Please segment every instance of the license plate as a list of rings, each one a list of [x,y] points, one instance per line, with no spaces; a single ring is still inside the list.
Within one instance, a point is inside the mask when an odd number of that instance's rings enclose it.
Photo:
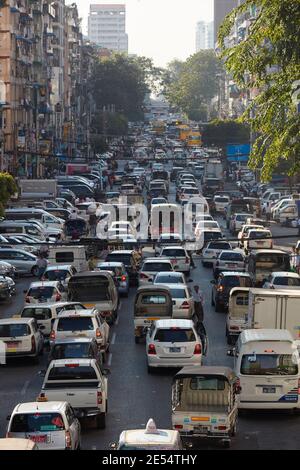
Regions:
[[[177,347],[171,347],[173,348],[169,348],[169,352],[172,353],[179,353],[181,352],[181,348]]]
[[[8,342],[6,343],[7,347],[7,351],[10,352],[16,352],[18,347],[18,343],[16,342]]]
[[[231,264],[228,264],[228,268],[235,268],[236,266],[237,265],[233,263],[229,263]]]
[[[276,387],[263,387],[263,393],[274,393],[272,394],[276,393]]]
[[[47,441],[47,435],[34,435],[32,436],[28,436],[29,439],[36,443],[46,443]]]
[[[207,433],[209,428],[206,426],[197,426],[193,429],[198,432]]]

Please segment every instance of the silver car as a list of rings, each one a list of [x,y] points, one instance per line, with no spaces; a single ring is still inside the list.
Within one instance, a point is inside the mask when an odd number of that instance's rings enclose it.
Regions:
[[[22,250],[13,249],[5,248],[0,248],[0,260],[3,261],[8,262],[16,268],[19,274],[30,274],[34,276],[38,276],[37,257],[32,254]]]

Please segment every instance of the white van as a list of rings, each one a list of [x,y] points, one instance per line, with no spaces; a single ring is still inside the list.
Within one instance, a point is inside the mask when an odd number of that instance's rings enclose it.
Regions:
[[[65,221],[53,215],[42,209],[30,208],[15,208],[13,209],[7,209],[5,212],[5,218],[10,221],[27,220],[33,219],[41,222],[45,228],[59,229],[63,230]]]
[[[5,220],[5,221],[0,222],[0,234],[5,235],[5,234],[14,235],[30,235],[35,237],[42,241],[45,241],[45,237],[44,233],[41,228],[36,225],[32,223],[28,223],[15,221],[9,221]]]
[[[298,409],[300,405],[299,395],[300,365],[299,353],[296,344],[288,330],[263,329],[255,330],[244,330],[239,337],[236,348],[228,353],[235,356],[235,371],[240,380],[241,392],[240,396],[239,409]]]
[[[77,272],[83,272],[88,271],[88,265],[86,253],[84,246],[51,246],[50,244],[49,251],[49,257],[48,255],[49,264],[54,265],[70,265],[74,266]]]

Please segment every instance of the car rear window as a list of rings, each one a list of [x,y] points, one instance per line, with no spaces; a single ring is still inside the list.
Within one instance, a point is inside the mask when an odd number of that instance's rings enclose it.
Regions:
[[[155,304],[161,304],[159,305],[166,304],[167,302],[167,297],[163,295],[159,295],[152,294],[148,295],[144,295],[142,298],[142,302],[140,302],[144,305]]]
[[[57,269],[59,270],[50,270],[45,272],[44,276],[47,280],[52,281],[64,281],[68,275],[69,274],[68,270],[61,270]]]
[[[215,243],[210,243],[207,248],[210,249],[222,250],[231,249],[231,247],[229,243],[225,242],[217,242]]]
[[[142,271],[147,272],[153,272],[168,271],[172,271],[172,267],[170,263],[165,263],[155,262],[151,263],[147,262],[149,263],[144,263],[142,270]]]
[[[204,241],[207,242],[207,241],[221,239],[222,237],[222,233],[218,231],[204,231]]]
[[[299,278],[283,277],[276,277],[274,280],[274,285],[278,285],[299,287],[300,285],[300,280]]]
[[[229,201],[229,199],[225,197],[216,197],[215,200],[216,203],[228,203]]]
[[[157,330],[155,336],[154,341],[160,342],[173,343],[179,343],[192,342],[196,341],[195,335],[192,329],[171,328],[169,329],[161,329]]]
[[[51,286],[39,286],[41,287],[30,288],[27,295],[36,299],[47,298],[53,297],[52,296],[54,292],[55,288]]]
[[[30,413],[18,414],[13,417],[10,429],[11,432],[16,433],[28,433],[43,432],[60,431],[65,429],[64,422],[62,416],[58,413],[41,413],[37,408],[36,413]]]
[[[51,310],[48,308],[36,308],[32,307],[34,308],[27,308],[22,311],[21,316],[23,318],[34,318],[38,321],[39,320],[44,320],[51,319],[52,315],[51,314]]]
[[[241,253],[237,253],[231,252],[233,253],[224,253],[220,255],[220,260],[237,261],[244,261],[243,255]]]
[[[182,276],[176,276],[158,275],[155,279],[155,283],[168,284],[184,284],[184,280],[183,280]]]
[[[225,380],[220,378],[216,378],[201,376],[203,377],[198,377],[192,378],[190,382],[190,386],[191,390],[225,390]]]
[[[172,297],[174,299],[183,299],[187,298],[186,290],[184,289],[170,288]]]
[[[247,277],[239,276],[226,276],[224,279],[224,283],[226,287],[251,287],[252,285],[252,283],[251,278]]]
[[[24,324],[8,324],[4,325],[0,325],[0,338],[13,337],[22,337],[29,336],[31,333],[30,328],[28,325]]]
[[[57,263],[73,263],[74,261],[74,253],[72,252],[61,252],[57,253],[56,252],[55,259]]]
[[[111,253],[113,254],[108,254],[107,258],[106,256],[106,261],[109,262],[118,262],[122,263],[126,266],[130,266],[131,262],[131,257],[133,257],[129,254],[130,255],[115,254]]]
[[[186,255],[185,251],[182,249],[177,249],[173,248],[175,249],[164,249],[162,252],[162,256],[171,257],[185,257]]]
[[[97,380],[97,376],[95,371],[93,367],[87,366],[77,366],[73,364],[68,364],[70,365],[54,367],[50,370],[48,378],[49,381],[60,380]]]
[[[60,318],[58,321],[57,331],[91,331],[94,329],[93,324],[92,318],[90,317],[70,317],[68,318]]]
[[[51,360],[67,359],[88,358],[89,356],[89,343],[68,343],[66,344],[56,344],[51,351]]]

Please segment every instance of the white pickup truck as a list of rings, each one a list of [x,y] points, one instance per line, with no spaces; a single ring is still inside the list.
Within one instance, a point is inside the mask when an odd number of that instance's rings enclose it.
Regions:
[[[105,428],[105,424],[107,409],[108,383],[107,378],[104,377],[95,359],[64,359],[62,360],[55,360],[51,362],[45,375],[40,397],[45,398],[49,401],[65,401],[69,403],[74,410],[77,417],[95,417],[98,430]]]

